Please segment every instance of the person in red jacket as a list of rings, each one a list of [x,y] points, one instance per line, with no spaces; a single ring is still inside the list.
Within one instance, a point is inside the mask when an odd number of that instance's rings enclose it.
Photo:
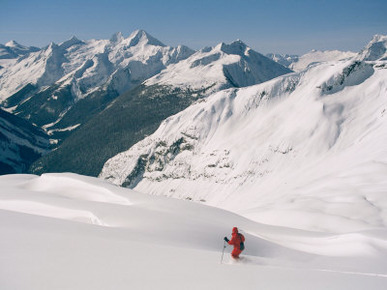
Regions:
[[[232,236],[230,241],[227,237],[224,237],[224,239],[229,245],[233,245],[234,247],[232,252],[231,255],[233,258],[238,259],[240,254],[244,250],[244,246],[245,238],[243,235],[238,232],[238,228],[236,227],[235,226],[232,230]]]

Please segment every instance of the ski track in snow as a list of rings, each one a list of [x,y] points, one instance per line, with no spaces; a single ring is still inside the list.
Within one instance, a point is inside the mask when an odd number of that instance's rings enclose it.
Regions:
[[[247,256],[242,256],[239,260],[235,260],[230,257],[225,258],[221,264],[228,265],[237,266],[252,265],[259,266],[263,266],[267,268],[276,269],[293,269],[295,268],[299,270],[304,270],[320,272],[336,273],[337,274],[352,275],[367,276],[372,277],[387,278],[387,273],[373,273],[363,272],[343,271],[326,269],[312,268],[307,268],[284,266],[266,264],[257,257]]]

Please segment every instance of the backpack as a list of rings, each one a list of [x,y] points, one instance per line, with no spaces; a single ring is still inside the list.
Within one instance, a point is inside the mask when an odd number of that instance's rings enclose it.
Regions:
[[[240,249],[242,252],[245,248],[244,241],[244,236],[243,235],[238,233],[240,240]]]

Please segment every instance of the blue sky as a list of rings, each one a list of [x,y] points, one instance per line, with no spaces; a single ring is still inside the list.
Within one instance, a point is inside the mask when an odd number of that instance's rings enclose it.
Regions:
[[[0,0],[0,43],[4,44],[12,39],[22,44],[43,47],[52,41],[59,43],[68,39],[74,35],[81,39],[107,39],[114,33],[120,31],[126,36],[136,29],[143,29],[164,43],[173,46],[184,44],[194,49],[215,45],[220,42],[229,42],[240,39],[256,50],[262,53],[274,52],[281,53],[302,54],[314,49],[324,50],[333,49],[358,51],[371,40],[374,34],[387,34],[387,0],[323,0],[317,1],[293,0],[232,0],[189,0],[185,1],[165,0],[60,0]]]

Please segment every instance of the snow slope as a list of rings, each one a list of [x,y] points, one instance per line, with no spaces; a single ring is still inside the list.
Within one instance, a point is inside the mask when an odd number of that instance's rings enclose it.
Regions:
[[[339,234],[317,233],[263,225],[226,211],[187,201],[150,196],[110,185],[99,179],[70,174],[46,174],[41,176],[25,175],[0,176],[0,255],[0,288],[5,290],[12,289],[97,289],[236,289],[340,289],[384,289],[387,282],[387,232],[385,228]],[[228,247],[221,264],[223,236],[229,236],[232,226],[239,226],[246,237],[246,249],[241,260],[237,262],[230,260]]]
[[[387,64],[382,53],[372,61],[362,60],[363,53],[353,59],[326,63],[309,67],[306,71],[286,75],[253,87],[221,91],[163,122],[155,133],[124,152],[110,159],[105,165],[100,176],[114,183],[148,193],[205,201],[209,204],[233,211],[260,222],[296,228],[320,231],[347,232],[356,229],[371,229],[375,227],[384,227],[387,223],[386,207],[387,137]]]

